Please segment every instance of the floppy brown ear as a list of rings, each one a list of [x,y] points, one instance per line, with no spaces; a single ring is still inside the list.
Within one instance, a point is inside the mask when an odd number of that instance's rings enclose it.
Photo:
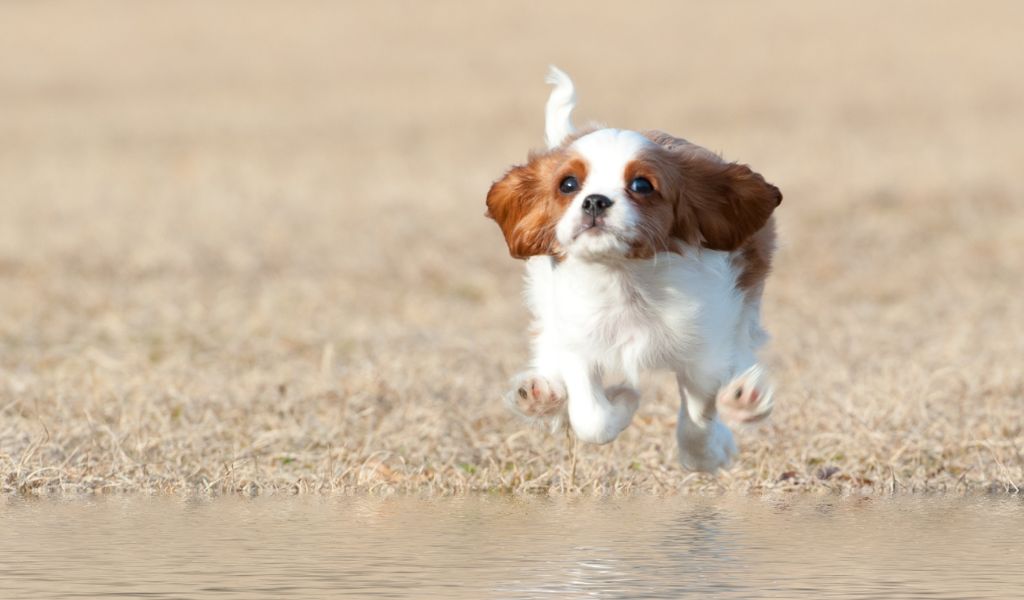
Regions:
[[[673,235],[692,242],[699,241],[703,246],[711,249],[729,251],[737,249],[751,236],[763,227],[782,200],[782,195],[778,188],[765,181],[763,177],[745,165],[725,162],[699,154],[681,155],[679,165],[683,176]]]
[[[678,171],[675,223],[672,230],[673,237],[714,250],[734,251],[767,223],[772,212],[782,201],[782,194],[777,188],[745,165],[724,162],[701,148],[694,148],[701,152],[677,153],[676,164]]]
[[[763,177],[745,165],[725,162],[711,151],[661,131],[652,130],[644,132],[645,136],[659,146],[660,150],[654,157],[665,177],[665,191],[675,202],[675,219],[671,235],[693,244],[699,244],[710,249],[730,251],[738,248],[751,236],[765,226],[773,211],[782,202],[782,195],[778,188],[766,182]]]
[[[554,253],[556,220],[552,213],[551,191],[547,190],[543,178],[541,158],[531,158],[529,164],[513,167],[506,175],[491,186],[486,199],[487,211],[484,215],[495,220],[501,229],[512,257],[521,258]]]

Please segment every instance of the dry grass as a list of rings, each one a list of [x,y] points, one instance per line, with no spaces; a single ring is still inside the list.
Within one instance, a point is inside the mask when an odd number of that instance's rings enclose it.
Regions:
[[[1021,4],[859,3],[834,11],[821,3],[729,4],[629,3],[630,11],[597,12],[589,4],[527,9],[453,1],[344,8],[341,3],[7,3],[0,7],[0,489],[9,493],[142,491],[215,493],[397,491],[617,492],[827,490],[885,493],[928,490],[1016,492],[1024,483],[1024,286],[1024,143],[1024,48]],[[505,380],[526,361],[527,315],[519,299],[520,265],[507,258],[497,227],[480,216],[490,180],[542,141],[543,72],[550,61],[572,72],[581,90],[581,116],[632,128],[661,127],[755,165],[784,190],[778,267],[768,286],[765,321],[775,337],[766,354],[782,392],[771,424],[740,434],[741,460],[719,477],[688,474],[676,465],[673,428],[678,400],[668,377],[652,376],[636,423],[612,446],[580,446],[573,480],[566,438],[523,427],[497,401]]]

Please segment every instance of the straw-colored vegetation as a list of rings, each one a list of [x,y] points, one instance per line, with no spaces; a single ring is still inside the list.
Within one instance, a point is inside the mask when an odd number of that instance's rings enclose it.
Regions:
[[[880,493],[932,490],[1016,492],[1024,483],[1024,78],[1023,7],[1018,3],[730,4],[633,3],[607,12],[592,3],[519,7],[498,3],[215,3],[8,3],[0,8],[0,489],[7,493],[98,492],[622,492],[829,490]],[[675,462],[674,423],[678,400],[670,377],[652,375],[636,422],[611,446],[579,446],[573,467],[569,437],[529,428],[509,415],[497,398],[527,357],[527,314],[520,300],[520,264],[508,258],[497,228],[481,216],[489,182],[541,142],[545,68],[551,61],[571,72],[580,88],[580,116],[628,128],[663,128],[753,165],[786,193],[779,214],[782,246],[765,301],[765,322],[774,337],[764,356],[780,388],[776,411],[768,425],[738,434],[742,453],[736,467],[716,477],[686,473]]]

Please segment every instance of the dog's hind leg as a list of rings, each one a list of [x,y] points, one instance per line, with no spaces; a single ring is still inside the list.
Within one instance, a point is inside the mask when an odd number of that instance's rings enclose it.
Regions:
[[[723,420],[732,425],[750,424],[760,422],[770,415],[773,407],[774,399],[774,388],[768,380],[765,370],[759,365],[755,364],[725,385],[719,390],[716,401],[717,409]]]

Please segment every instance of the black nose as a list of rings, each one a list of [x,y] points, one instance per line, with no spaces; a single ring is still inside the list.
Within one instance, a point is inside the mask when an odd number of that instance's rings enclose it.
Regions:
[[[590,195],[583,199],[582,208],[585,213],[594,217],[597,217],[604,213],[614,202],[605,196],[596,194],[594,195]]]

